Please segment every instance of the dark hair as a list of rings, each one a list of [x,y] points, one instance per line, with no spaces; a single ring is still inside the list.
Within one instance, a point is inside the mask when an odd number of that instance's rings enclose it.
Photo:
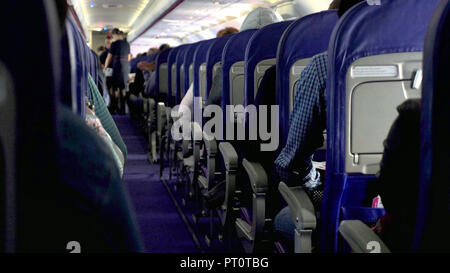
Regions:
[[[116,28],[114,28],[111,33],[113,34],[111,35],[120,35],[121,32],[120,29]]]
[[[162,44],[159,48],[159,50],[160,52],[170,48],[171,47],[167,44]]]
[[[233,27],[228,27],[226,28],[225,28],[219,31],[216,36],[218,37],[222,37],[226,35],[237,33],[239,32],[239,30]]]
[[[329,9],[330,10],[338,10],[341,3],[341,0],[332,0],[334,1],[330,4]]]
[[[363,0],[341,0],[338,11],[338,16],[341,17],[350,9],[357,4],[361,2],[363,2]]]

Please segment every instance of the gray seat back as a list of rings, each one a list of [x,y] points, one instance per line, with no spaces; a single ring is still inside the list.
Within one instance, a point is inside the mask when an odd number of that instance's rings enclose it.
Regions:
[[[161,94],[168,94],[168,67],[167,63],[164,63],[160,65],[159,70],[159,93]]]
[[[346,153],[345,168],[347,173],[377,174],[383,151],[383,142],[386,138],[391,125],[398,115],[396,108],[404,101],[411,98],[420,98],[421,94],[422,52],[409,52],[407,53],[396,53],[364,57],[352,63],[348,70],[346,81],[346,93],[345,100],[347,109],[345,118],[346,132]]]

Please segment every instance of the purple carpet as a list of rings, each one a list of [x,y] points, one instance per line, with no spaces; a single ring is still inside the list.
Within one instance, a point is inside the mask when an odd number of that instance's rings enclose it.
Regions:
[[[147,252],[152,253],[195,253],[199,252],[194,243],[191,235],[180,217],[163,184],[159,179],[159,165],[150,165],[146,153],[147,144],[142,134],[137,127],[128,116],[113,116],[128,150],[128,157],[124,171],[124,182],[127,186],[134,206],[141,235]]]

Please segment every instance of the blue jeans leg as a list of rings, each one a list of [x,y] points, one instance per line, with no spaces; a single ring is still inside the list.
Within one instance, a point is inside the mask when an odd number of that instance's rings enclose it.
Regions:
[[[292,219],[291,214],[289,207],[286,207],[280,211],[275,218],[274,226],[274,230],[280,234],[285,238],[290,241],[294,242],[295,232],[295,224]]]

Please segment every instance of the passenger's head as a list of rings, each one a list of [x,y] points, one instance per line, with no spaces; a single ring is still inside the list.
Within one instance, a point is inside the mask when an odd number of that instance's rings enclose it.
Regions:
[[[167,49],[170,49],[170,46],[167,44],[162,44],[159,48],[159,52],[161,52]]]
[[[340,6],[341,0],[333,0],[329,7],[329,10],[338,10]]]
[[[226,28],[225,28],[221,30],[217,33],[217,38],[222,37],[226,35],[237,33],[239,32],[239,30],[233,27],[228,27]]]
[[[105,39],[105,47],[106,49],[110,49],[111,45],[112,42],[111,37],[107,36]]]
[[[150,48],[148,51],[147,55],[149,56],[153,54],[158,52],[158,48]]]
[[[270,8],[256,8],[256,9],[250,12],[247,16],[242,25],[241,30],[242,31],[252,29],[259,29],[267,25],[274,23],[283,21],[283,19],[280,14],[277,13],[277,12]]]
[[[338,11],[338,16],[341,17],[350,9],[357,4],[364,1],[365,0],[340,0]]]
[[[100,54],[101,53],[105,51],[105,47],[103,46],[99,46],[97,50]]]
[[[114,41],[122,39],[121,38],[121,33],[120,29],[116,28],[115,27],[112,31],[112,37]]]

